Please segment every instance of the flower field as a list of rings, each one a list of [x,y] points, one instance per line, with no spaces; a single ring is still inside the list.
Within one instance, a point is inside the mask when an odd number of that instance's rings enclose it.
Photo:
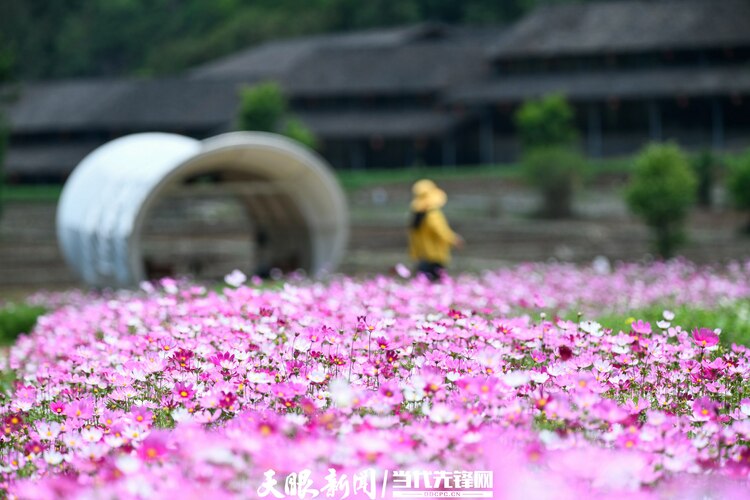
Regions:
[[[382,482],[406,471],[423,472],[423,489],[446,491],[461,485],[463,471],[491,471],[493,498],[746,498],[750,493],[746,481],[750,468],[750,351],[712,324],[684,324],[679,310],[733,310],[735,322],[749,322],[750,264],[709,269],[678,262],[583,268],[564,265],[527,265],[432,283],[384,277],[362,280],[340,277],[325,283],[294,281],[275,287],[244,286],[235,274],[222,292],[169,280],[139,292],[102,297],[66,297],[54,311],[40,318],[32,334],[21,337],[2,359],[6,397],[2,398],[2,489],[13,498],[158,498],[394,498],[398,484]],[[651,309],[659,316],[609,325],[602,319]]]

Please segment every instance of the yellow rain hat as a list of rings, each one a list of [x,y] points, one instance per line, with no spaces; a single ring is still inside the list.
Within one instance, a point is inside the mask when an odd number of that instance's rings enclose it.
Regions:
[[[426,179],[417,181],[412,188],[413,198],[411,204],[412,211],[420,212],[440,208],[444,206],[447,201],[447,196],[445,192],[437,187],[433,181]]]

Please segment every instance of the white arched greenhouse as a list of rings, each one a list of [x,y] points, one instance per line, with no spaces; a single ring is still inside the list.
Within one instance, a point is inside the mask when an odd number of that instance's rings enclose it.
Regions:
[[[317,155],[300,144],[278,135],[258,132],[234,132],[201,141],[175,134],[145,133],[126,136],[102,145],[81,161],[65,184],[58,207],[57,226],[59,244],[68,263],[86,283],[97,286],[133,286],[144,280],[166,275],[186,274],[214,279],[235,268],[254,274],[302,269],[314,275],[334,270],[342,258],[348,235],[347,207],[345,197],[329,166]]]

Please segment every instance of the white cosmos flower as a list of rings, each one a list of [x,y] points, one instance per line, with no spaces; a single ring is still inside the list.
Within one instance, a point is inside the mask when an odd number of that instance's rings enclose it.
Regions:
[[[601,337],[603,334],[602,325],[595,321],[586,320],[588,321],[582,321],[579,325],[580,329],[589,334],[595,337]]]
[[[423,410],[428,410],[424,412],[424,413],[429,415],[430,421],[437,423],[446,423],[454,421],[457,419],[457,415],[451,408],[446,405],[442,404],[438,404],[430,408],[426,403],[423,408]]]
[[[354,392],[348,382],[343,379],[339,378],[332,381],[329,385],[329,391],[330,391],[332,400],[336,406],[346,408],[351,406],[355,396]]]
[[[530,379],[528,372],[518,371],[513,371],[507,373],[503,375],[501,379],[504,383],[510,387],[518,387],[523,385],[527,383]]]
[[[542,384],[544,383],[550,378],[548,374],[540,372],[532,372],[530,375],[531,380],[532,380],[536,383]]]
[[[601,373],[607,373],[611,371],[612,370],[612,366],[610,362],[606,360],[600,359],[598,359],[594,361],[594,368]]]
[[[90,429],[85,429],[81,431],[81,435],[83,440],[90,443],[95,443],[99,441],[104,433],[100,429],[94,428],[88,428]]]
[[[248,382],[257,384],[266,383],[269,381],[269,377],[267,373],[263,372],[248,372],[247,377]]]
[[[233,270],[230,274],[226,275],[224,279],[227,284],[236,288],[240,286],[247,281],[247,277],[242,271],[238,270]]]
[[[43,457],[46,463],[50,465],[57,465],[61,463],[64,459],[64,455],[56,451],[52,450],[48,450],[44,452]]]
[[[324,371],[319,369],[317,369],[309,373],[307,377],[311,382],[315,383],[319,383],[323,382],[326,378],[326,375]]]
[[[306,352],[310,350],[312,343],[309,339],[308,339],[299,338],[294,341],[294,346],[295,350],[302,352]]]

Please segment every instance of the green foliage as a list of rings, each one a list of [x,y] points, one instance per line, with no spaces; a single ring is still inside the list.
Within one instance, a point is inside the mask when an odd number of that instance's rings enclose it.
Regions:
[[[52,203],[58,201],[63,187],[62,185],[48,184],[15,184],[7,186],[2,194],[2,200],[6,202],[12,201],[19,202]]]
[[[283,118],[287,111],[287,102],[278,84],[271,81],[254,86],[246,86],[241,91],[241,100],[238,124],[240,129],[245,130],[272,132],[277,132]]]
[[[159,74],[175,72],[270,39],[317,33],[402,25],[424,21],[440,21],[452,23],[508,23],[542,3],[574,1],[570,0],[462,0],[373,0],[364,2],[360,0],[155,0],[3,0],[0,11],[0,65],[11,65],[19,79],[126,74]],[[14,56],[3,62],[5,46]]]
[[[515,114],[514,119],[524,149],[528,150],[541,147],[562,146],[573,144],[578,136],[574,121],[574,111],[563,95],[557,94],[551,94],[540,99],[526,101]]]
[[[709,150],[705,150],[692,159],[691,164],[697,179],[698,184],[697,193],[697,199],[699,204],[704,207],[710,207],[712,203],[712,191],[720,166],[719,159]]]
[[[656,238],[656,250],[661,257],[670,258],[676,248],[684,239],[683,226],[689,210],[695,199],[697,181],[689,165],[688,159],[676,144],[651,144],[644,149],[636,159],[634,173],[627,188],[626,200],[631,210],[645,221],[654,231]]]
[[[523,173],[528,182],[542,193],[544,204],[541,215],[552,218],[567,217],[572,214],[572,203],[575,190],[582,180],[587,169],[585,158],[573,148],[562,146],[536,147],[524,155],[522,162]]]
[[[304,125],[301,121],[295,118],[291,118],[287,120],[285,128],[283,132],[284,135],[303,144],[311,149],[315,149],[318,147],[318,143],[317,139],[310,129]]]
[[[738,208],[746,211],[750,210],[750,150],[749,150],[729,163],[729,173],[727,181],[727,187],[734,205]],[[750,224],[747,225],[747,231],[750,232]]]
[[[10,79],[11,72],[14,64],[14,57],[13,52],[2,39],[2,36],[0,36],[0,82]]]
[[[41,307],[21,304],[22,305],[13,305],[11,304],[0,309],[0,345],[11,345],[21,333],[29,333],[33,328],[39,316],[45,313],[45,309]]]
[[[711,329],[720,328],[722,332],[720,338],[721,344],[728,348],[732,343],[750,346],[750,301],[745,300],[726,306],[719,307],[715,309],[703,309],[688,305],[674,306],[668,304],[656,305],[622,314],[608,314],[595,318],[603,327],[612,329],[616,332],[622,330],[628,331],[629,321],[635,318],[650,322],[653,329],[657,331],[656,322],[662,320],[663,310],[668,309],[675,313],[675,319],[670,323],[681,326],[684,331],[691,331],[696,328],[706,327]]]
[[[278,84],[273,82],[267,82],[252,87],[248,86],[241,90],[241,101],[238,122],[238,129],[280,133],[312,149],[317,148],[317,140],[314,134],[300,121],[287,113],[288,103]]]

